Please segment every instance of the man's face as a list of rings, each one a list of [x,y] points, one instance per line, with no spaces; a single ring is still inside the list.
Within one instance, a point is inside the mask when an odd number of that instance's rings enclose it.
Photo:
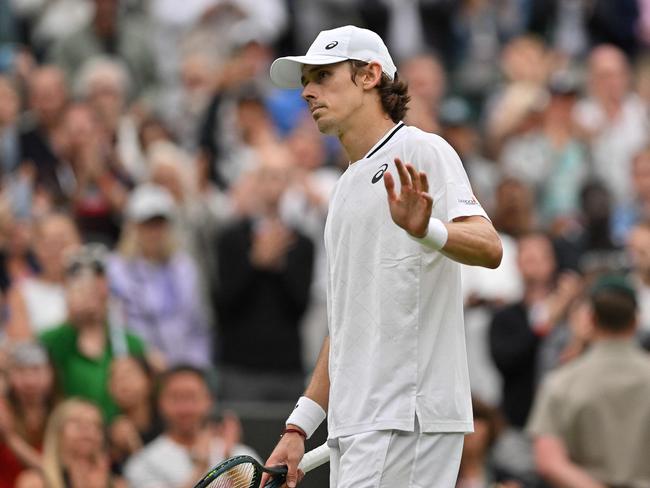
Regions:
[[[66,283],[66,296],[69,315],[71,322],[79,328],[91,323],[96,323],[105,319],[108,299],[108,284],[105,276],[95,274],[89,270],[80,270],[78,273],[67,278]]]
[[[556,262],[552,245],[548,238],[541,235],[530,235],[520,239],[518,247],[518,264],[523,281],[527,284],[547,284],[551,282],[556,269]]]
[[[212,404],[210,394],[204,382],[194,374],[186,372],[176,374],[167,380],[160,395],[159,405],[162,416],[169,430],[184,435],[192,435],[199,431],[207,420]]]
[[[321,132],[330,135],[338,135],[344,130],[350,117],[363,103],[364,97],[364,91],[360,84],[356,84],[352,81],[351,68],[348,61],[334,64],[321,66],[305,65],[302,71],[302,81],[303,87],[302,96],[307,102],[312,116]]]

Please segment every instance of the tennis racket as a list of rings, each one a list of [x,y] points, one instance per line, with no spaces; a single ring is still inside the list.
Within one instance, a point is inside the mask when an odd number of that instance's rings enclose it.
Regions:
[[[284,483],[287,472],[286,466],[270,467],[263,466],[256,460],[249,456],[244,455],[232,457],[212,468],[193,488],[258,488],[264,471],[274,477],[266,483],[265,488],[278,488]],[[306,473],[329,461],[329,447],[324,444],[304,454],[298,468]]]

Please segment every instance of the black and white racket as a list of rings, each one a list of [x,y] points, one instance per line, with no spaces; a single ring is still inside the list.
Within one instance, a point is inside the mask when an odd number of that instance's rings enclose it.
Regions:
[[[256,460],[249,456],[244,455],[233,457],[224,461],[211,469],[193,488],[258,488],[264,472],[271,474],[272,478],[266,483],[265,488],[278,488],[284,483],[287,472],[286,466],[270,467],[263,466]],[[306,473],[329,461],[329,447],[324,444],[304,454],[298,468]]]

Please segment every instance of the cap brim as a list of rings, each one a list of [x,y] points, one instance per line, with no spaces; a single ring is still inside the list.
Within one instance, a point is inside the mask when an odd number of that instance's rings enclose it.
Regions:
[[[302,67],[305,65],[325,65],[339,63],[347,60],[348,58],[337,56],[317,55],[305,56],[289,56],[276,59],[272,64],[270,70],[270,76],[273,83],[280,88],[300,88],[302,85],[301,81],[302,75]]]

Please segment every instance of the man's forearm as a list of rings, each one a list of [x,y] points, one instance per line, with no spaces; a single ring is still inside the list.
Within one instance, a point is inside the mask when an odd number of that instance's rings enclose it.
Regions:
[[[552,435],[539,435],[534,442],[534,453],[537,469],[540,475],[554,487],[559,488],[605,488],[605,485],[596,480],[585,470],[578,465],[572,462],[567,453],[566,448],[562,440]]]
[[[502,247],[500,239],[490,222],[481,217],[469,217],[446,224],[448,239],[441,251],[445,255],[451,259],[463,264],[495,268],[499,266],[502,256]]]
[[[330,380],[329,379],[329,360],[330,340],[328,335],[324,340],[311,380],[304,395],[317,402],[326,412],[328,408]]]
[[[585,471],[578,466],[569,462],[558,463],[541,474],[554,488],[606,488],[606,486],[593,478]]]

